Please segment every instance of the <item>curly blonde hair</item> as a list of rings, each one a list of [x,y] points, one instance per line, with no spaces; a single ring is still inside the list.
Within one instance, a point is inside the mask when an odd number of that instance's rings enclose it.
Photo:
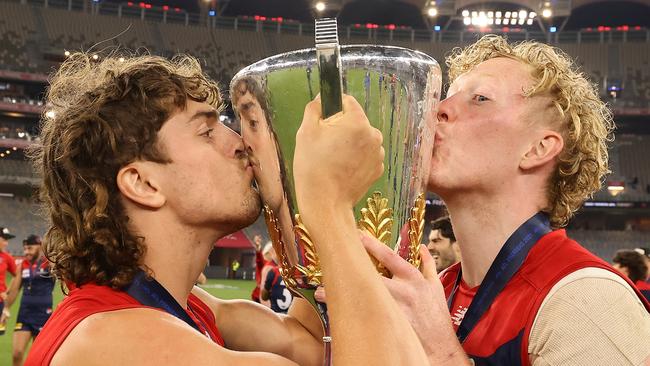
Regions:
[[[523,92],[526,97],[541,96],[550,97],[550,109],[560,122],[560,131],[564,139],[564,148],[557,160],[557,166],[547,185],[548,206],[544,209],[550,216],[552,226],[556,228],[565,226],[584,201],[600,189],[605,176],[608,172],[608,143],[613,141],[614,124],[611,112],[603,101],[599,98],[596,86],[590,82],[584,74],[578,71],[571,58],[562,51],[545,44],[529,41],[510,45],[505,38],[494,35],[486,35],[475,43],[463,49],[457,48],[446,59],[450,83],[463,74],[482,62],[493,58],[502,57],[517,60],[530,67],[534,85]]]
[[[121,289],[130,283],[142,261],[146,249],[141,238],[129,228],[129,219],[122,205],[116,179],[119,168],[139,159],[165,164],[171,161],[157,142],[157,133],[172,114],[185,108],[189,99],[218,106],[221,102],[217,84],[204,75],[197,60],[188,56],[178,56],[171,60],[149,55],[126,57],[110,56],[97,63],[88,53],[74,53],[68,57],[51,79],[46,98],[47,113],[41,119],[41,142],[29,153],[37,171],[43,177],[39,192],[39,197],[49,224],[44,251],[51,263],[55,274],[66,283],[78,286],[89,282]]]

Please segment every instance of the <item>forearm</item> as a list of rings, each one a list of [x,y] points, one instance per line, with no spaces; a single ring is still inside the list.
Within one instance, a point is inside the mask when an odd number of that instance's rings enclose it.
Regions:
[[[334,363],[356,365],[362,364],[383,365],[420,365],[427,364],[426,356],[415,333],[381,281],[361,243],[351,209],[324,208],[322,203],[311,207],[300,207],[303,219],[315,243],[321,263],[328,300],[328,307],[332,329]]]
[[[437,345],[440,349],[433,353],[428,353],[429,365],[432,366],[468,366],[473,365],[466,354],[463,350],[461,346],[457,345],[452,345],[448,346],[442,345]],[[447,350],[446,352],[443,350]]]
[[[289,359],[301,365],[312,366],[322,366],[323,352],[322,339],[313,335],[307,327],[297,317],[286,315],[280,315],[262,305],[249,301],[227,301],[219,305],[217,323],[228,348],[235,351],[273,353]]]
[[[321,320],[317,312],[307,300],[295,297],[287,313],[288,317],[293,318],[304,328],[320,343],[324,334]]]
[[[7,309],[11,308],[17,297],[17,296],[20,286],[17,281],[17,277],[14,277],[11,281],[9,287],[7,291],[7,296],[4,302],[5,304],[4,308]]]

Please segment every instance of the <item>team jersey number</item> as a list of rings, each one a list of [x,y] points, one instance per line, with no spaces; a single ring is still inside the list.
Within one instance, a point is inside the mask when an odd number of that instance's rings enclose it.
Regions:
[[[292,295],[288,289],[287,289],[285,284],[283,280],[280,283],[283,288],[282,294],[282,298],[278,298],[277,300],[277,304],[279,308],[283,310],[287,310],[291,304],[293,299]]]

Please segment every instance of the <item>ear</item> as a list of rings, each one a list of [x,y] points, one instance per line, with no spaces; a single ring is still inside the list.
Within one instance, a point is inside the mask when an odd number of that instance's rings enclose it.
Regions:
[[[163,206],[166,202],[166,198],[161,191],[159,186],[156,181],[154,172],[147,162],[133,162],[120,169],[117,175],[117,184],[118,188],[123,195],[130,200],[136,203],[149,208],[157,209]]]
[[[561,152],[564,146],[563,139],[560,133],[552,130],[542,130],[539,139],[536,139],[522,158],[519,167],[524,170],[530,170],[542,166],[555,159]]]

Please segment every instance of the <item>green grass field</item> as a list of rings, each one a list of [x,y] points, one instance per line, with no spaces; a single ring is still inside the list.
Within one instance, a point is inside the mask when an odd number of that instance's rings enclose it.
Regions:
[[[251,292],[255,285],[255,281],[243,280],[208,280],[207,284],[202,286],[206,291],[219,298],[226,299],[249,299]],[[13,305],[11,309],[12,317],[8,320],[6,333],[0,337],[0,365],[11,365],[12,345],[12,338],[20,301],[20,296]],[[57,283],[54,293],[54,303],[57,304],[64,298],[60,288]]]

